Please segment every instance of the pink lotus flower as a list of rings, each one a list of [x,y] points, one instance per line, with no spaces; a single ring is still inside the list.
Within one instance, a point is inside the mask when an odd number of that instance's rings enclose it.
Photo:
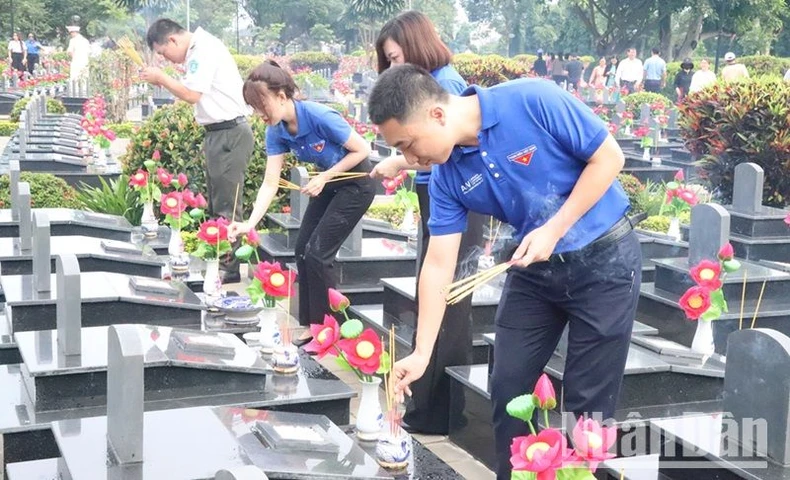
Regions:
[[[682,169],[678,169],[674,177],[674,180],[678,182],[683,182],[685,179],[684,175],[684,171]]]
[[[710,291],[708,288],[699,286],[693,286],[688,289],[679,300],[679,304],[688,318],[692,320],[696,320],[711,307]]]
[[[207,206],[207,202],[206,200],[200,192],[195,198],[196,207],[199,208],[206,208]]]
[[[163,214],[178,217],[185,210],[186,206],[181,196],[180,192],[170,192],[170,193],[162,195],[160,202],[160,209]]]
[[[391,178],[387,178],[381,182],[385,190],[385,195],[389,195],[394,194],[399,186],[399,184],[396,179]]]
[[[156,173],[157,177],[162,185],[166,186],[170,185],[170,184],[174,176],[163,168],[158,166]]]
[[[140,168],[137,172],[130,177],[129,185],[133,187],[145,187],[148,182],[148,172]]]
[[[681,189],[677,196],[682,200],[689,204],[691,206],[695,206],[698,202],[698,198],[696,194],[692,191],[687,189]]]
[[[331,353],[335,344],[341,337],[339,324],[333,316],[329,314],[325,315],[323,324],[311,324],[310,329],[313,339],[304,347],[305,351],[315,353],[319,359],[323,358],[326,354]]]
[[[196,198],[191,190],[185,189],[182,193],[182,198],[185,203],[190,207],[192,208],[196,208],[197,206]]]
[[[248,245],[254,246],[258,246],[260,243],[260,237],[258,233],[255,229],[256,228],[252,228],[247,232],[246,237],[246,241]]]
[[[550,410],[556,408],[556,394],[553,386],[547,374],[543,373],[539,378],[537,382],[533,393],[537,399],[539,408],[546,410]]]
[[[349,307],[350,303],[349,299],[340,292],[333,288],[328,288],[328,296],[330,309],[334,312],[339,312],[343,311]]]
[[[379,369],[381,361],[381,354],[383,350],[382,344],[380,338],[372,329],[368,328],[363,331],[358,337],[351,339],[342,339],[337,342],[338,346],[342,351],[350,365],[365,374],[372,375]]]
[[[152,159],[155,161],[159,161],[161,158],[161,154],[159,150],[157,149],[156,151],[155,149],[152,155]]]
[[[554,480],[556,476],[556,471],[572,453],[567,447],[567,442],[564,435],[557,430],[548,428],[535,435],[529,435],[525,437],[515,437],[511,444],[511,456],[510,461],[514,471],[529,471],[537,474],[537,480]]]
[[[785,223],[789,226],[790,226],[790,213],[788,213],[784,220]]]
[[[613,427],[603,427],[594,420],[580,417],[572,433],[572,438],[576,453],[580,459],[586,460],[589,466],[590,470],[594,473],[599,463],[617,456],[607,451],[616,443],[617,428]]]
[[[703,260],[689,270],[692,278],[699,286],[704,287],[710,290],[716,290],[722,286],[722,282],[720,278],[721,270],[721,263],[708,260]]]
[[[179,173],[177,176],[178,183],[181,188],[185,187],[188,183],[188,177],[183,173]]]
[[[722,261],[732,260],[734,256],[734,249],[731,243],[728,243],[721,247],[718,253],[718,258]]]

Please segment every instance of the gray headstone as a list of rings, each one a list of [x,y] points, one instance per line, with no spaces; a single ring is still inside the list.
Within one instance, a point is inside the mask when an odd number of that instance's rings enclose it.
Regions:
[[[74,96],[75,90],[75,84],[74,80],[70,80],[68,81],[67,90],[67,96],[72,97]]]
[[[671,108],[668,115],[668,128],[673,129],[677,128],[677,122],[679,113],[677,109],[675,108]]]
[[[362,225],[361,221],[357,223],[357,224],[342,245],[343,249],[354,254],[360,254],[362,249],[362,240],[363,236]]]
[[[56,309],[56,322],[58,334],[59,351],[68,356],[81,355],[81,280],[79,262],[74,254],[57,255],[56,262],[56,284],[57,288]]]
[[[32,250],[32,240],[33,232],[31,208],[30,184],[26,182],[20,182],[18,187],[19,209],[19,227],[20,251],[28,252]]]
[[[787,373],[790,369],[790,338],[779,332],[769,329],[743,329],[731,333],[728,337],[724,385],[723,410],[730,413],[740,431],[741,448],[750,448],[759,455],[765,455],[783,465],[790,465],[790,388],[790,377]],[[767,431],[766,438],[760,438],[758,421],[765,422]],[[758,428],[747,428],[746,421],[758,426]]]
[[[108,330],[107,413],[107,432],[108,450],[114,453],[116,462],[120,464],[138,463],[143,461],[143,434],[144,412],[143,408],[144,392],[144,350],[136,325],[111,325]]]
[[[651,118],[651,112],[650,105],[648,104],[642,104],[640,108],[640,117],[639,119],[642,124],[648,124]]]
[[[247,466],[231,469],[218,471],[215,476],[215,480],[268,480],[267,475],[257,467],[253,465],[247,465]]]
[[[611,123],[617,127],[619,130],[620,125],[622,121],[621,116],[618,114],[613,114],[611,117]]]
[[[661,130],[659,126],[658,125],[654,125],[652,129],[653,142],[654,146],[654,147],[658,147],[660,145],[661,139]]]
[[[9,175],[10,191],[11,213],[13,221],[19,221],[19,197],[20,166],[18,160],[11,160],[9,163]]]
[[[610,99],[610,93],[608,88],[604,88],[603,90],[602,99],[602,103],[605,104],[609,103]]]
[[[689,265],[695,265],[704,259],[715,260],[721,247],[729,242],[730,222],[730,214],[721,205],[713,204],[699,204],[691,208],[691,222],[689,236]]]
[[[36,291],[41,292],[49,292],[51,289],[51,253],[50,224],[47,214],[40,210],[36,210],[33,214],[33,239],[32,262],[32,273]]]
[[[754,163],[741,163],[735,167],[733,189],[733,201],[732,205],[734,210],[750,213],[756,213],[761,209],[763,196],[764,176],[764,170],[758,165]]]
[[[615,110],[619,113],[624,113],[626,110],[626,106],[625,102],[621,99],[619,99],[615,105]]]
[[[368,123],[369,119],[367,105],[366,103],[363,103],[361,107],[360,120],[363,123]]]
[[[20,113],[19,128],[19,140],[21,145],[22,140],[25,139],[25,145],[28,138],[30,129],[29,120],[29,115],[25,109]]]
[[[297,190],[290,190],[290,198],[291,216],[300,221],[304,216],[309,200],[309,198],[302,194]],[[309,181],[309,176],[306,168],[297,166],[291,168],[290,179],[291,182],[302,187],[306,186]]]

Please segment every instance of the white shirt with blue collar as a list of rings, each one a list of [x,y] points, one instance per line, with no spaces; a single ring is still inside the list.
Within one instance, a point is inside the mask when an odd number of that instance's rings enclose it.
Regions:
[[[472,86],[461,95],[478,95],[483,126],[478,134],[479,146],[456,146],[447,162],[434,168],[430,185],[431,217],[428,223],[432,236],[459,233],[465,230],[468,210],[491,215],[514,227],[516,240],[520,241],[529,232],[545,224],[566,201],[591,157],[609,135],[607,127],[587,106],[552,82],[535,79],[519,79],[488,88]],[[616,179],[602,197],[557,243],[554,253],[564,253],[585,247],[615,224],[629,209],[629,200]]]

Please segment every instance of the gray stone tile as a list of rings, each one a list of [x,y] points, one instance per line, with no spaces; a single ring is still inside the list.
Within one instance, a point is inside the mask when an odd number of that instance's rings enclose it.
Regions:
[[[440,458],[448,463],[471,459],[468,453],[452,443],[448,441],[446,442],[440,442],[427,445],[425,446]]]
[[[467,459],[462,461],[448,462],[450,466],[466,479],[475,480],[482,480],[495,479],[495,474],[481,463],[473,459]]]

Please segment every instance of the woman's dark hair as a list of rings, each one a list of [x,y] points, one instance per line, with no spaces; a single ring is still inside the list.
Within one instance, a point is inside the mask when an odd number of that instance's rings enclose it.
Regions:
[[[272,60],[266,60],[255,68],[248,76],[243,85],[243,95],[245,102],[251,106],[256,110],[262,110],[263,105],[260,98],[264,88],[276,94],[283,91],[287,98],[293,100],[297,89],[294,79],[288,72],[279,66],[279,64]]]
[[[422,13],[415,11],[407,11],[388,21],[381,30],[375,44],[379,74],[391,66],[390,60],[386,57],[383,46],[386,40],[390,39],[401,47],[406,62],[419,66],[427,70],[432,71],[450,64],[452,58],[452,54],[448,47],[443,43],[430,19]]]
[[[618,60],[616,56],[612,56],[609,58],[609,62],[613,61],[617,62]]]

